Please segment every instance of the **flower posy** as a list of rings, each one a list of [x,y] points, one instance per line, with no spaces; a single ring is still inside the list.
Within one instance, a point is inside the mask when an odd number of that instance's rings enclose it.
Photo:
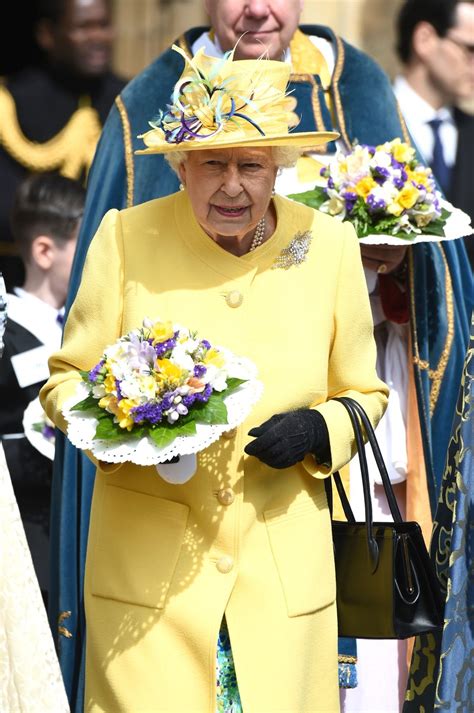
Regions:
[[[356,144],[348,156],[338,151],[335,160],[321,170],[322,185],[309,192],[291,196],[297,200],[354,224],[357,234],[361,238],[374,233],[395,235],[402,238],[415,239],[417,234],[424,233],[444,237],[444,226],[450,213],[441,207],[441,197],[437,189],[431,169],[420,164],[415,157],[415,149],[397,138],[376,147]]]
[[[71,410],[92,412],[98,421],[95,439],[115,440],[130,436],[150,436],[158,447],[165,447],[178,436],[194,435],[197,424],[227,424],[227,411],[224,399],[254,375],[255,369],[249,360],[237,357],[226,349],[213,347],[206,339],[201,339],[187,328],[167,321],[145,319],[140,329],[133,330],[105,349],[102,359],[89,371],[80,373],[89,390],[87,397]]]

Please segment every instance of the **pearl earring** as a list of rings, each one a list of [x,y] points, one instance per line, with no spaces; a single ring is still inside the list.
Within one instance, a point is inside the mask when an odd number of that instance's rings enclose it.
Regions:
[[[185,190],[185,187],[182,182],[181,184],[180,182],[179,186],[179,190],[181,191]]]

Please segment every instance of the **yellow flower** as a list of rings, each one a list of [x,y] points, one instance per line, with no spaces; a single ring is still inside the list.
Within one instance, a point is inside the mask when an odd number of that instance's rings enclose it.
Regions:
[[[109,394],[115,391],[116,389],[116,384],[115,377],[110,373],[109,373],[104,380],[104,387],[107,394]]]
[[[395,201],[388,205],[386,209],[388,213],[397,217],[400,216],[403,211],[403,207],[396,201]]]
[[[426,187],[429,185],[430,178],[427,172],[422,168],[418,168],[412,171],[408,167],[406,171],[408,180],[413,182],[419,185],[422,185]]]
[[[419,190],[412,184],[406,184],[399,194],[397,198],[397,202],[405,209],[409,209],[413,207],[418,199],[419,195]]]
[[[172,386],[178,386],[182,380],[184,374],[180,367],[175,364],[168,359],[157,360],[158,371],[155,375],[159,383],[165,381]]]
[[[98,403],[99,407],[105,410],[110,411],[111,411],[111,405],[115,402],[116,404],[116,398],[113,394],[108,394],[100,399]]]
[[[172,322],[168,321],[169,322],[158,322],[154,323],[150,329],[150,336],[153,340],[153,345],[164,342],[173,337],[174,333]]]
[[[358,182],[355,187],[355,191],[357,194],[365,199],[369,194],[373,188],[377,185],[375,181],[372,177],[368,176]]]
[[[344,208],[344,201],[337,197],[333,196],[329,201],[327,210],[330,215],[334,216],[339,214],[343,212]]]
[[[392,143],[392,153],[395,159],[396,160],[401,163],[407,163],[411,162],[415,155],[415,151],[412,147],[405,143],[402,143],[399,138]]]
[[[206,364],[212,365],[219,369],[223,367],[225,363],[225,360],[222,354],[216,348],[211,348],[206,354],[203,361]]]
[[[136,401],[132,399],[121,399],[120,402],[111,403],[109,406],[109,410],[113,413],[121,429],[132,430],[134,423],[132,416],[130,414],[131,409],[138,405]]]

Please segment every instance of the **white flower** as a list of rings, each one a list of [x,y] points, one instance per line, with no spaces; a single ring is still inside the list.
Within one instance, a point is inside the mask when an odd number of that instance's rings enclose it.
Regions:
[[[96,383],[92,388],[92,395],[95,399],[99,400],[105,396],[106,394],[105,388],[103,384],[102,383],[98,384]]]
[[[184,370],[192,373],[194,368],[194,363],[193,359],[188,352],[185,346],[187,342],[183,343],[178,343],[174,348],[171,353],[170,357],[170,361],[177,366]]]
[[[384,151],[376,151],[373,157],[370,162],[371,167],[374,168],[378,166],[389,169],[391,165],[391,156]]]

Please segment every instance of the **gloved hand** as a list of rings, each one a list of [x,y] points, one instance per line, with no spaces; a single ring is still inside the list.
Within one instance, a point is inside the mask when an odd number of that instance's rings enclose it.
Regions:
[[[308,453],[312,453],[319,463],[330,463],[331,458],[328,432],[325,420],[319,412],[306,408],[275,415],[259,426],[251,429],[248,434],[256,438],[243,449],[247,454],[258,458],[268,466],[279,469],[287,468],[303,460]]]

